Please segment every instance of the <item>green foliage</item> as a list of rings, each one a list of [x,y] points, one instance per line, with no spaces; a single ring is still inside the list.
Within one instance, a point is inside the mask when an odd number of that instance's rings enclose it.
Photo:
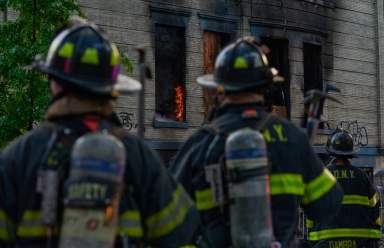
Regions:
[[[122,54],[121,57],[121,63],[123,67],[124,67],[127,72],[132,73],[133,69],[133,65],[131,60],[124,54]]]
[[[79,14],[80,10],[75,0],[0,0],[0,9],[10,8],[15,11],[18,15],[17,19],[13,21],[8,21],[0,23],[0,133],[0,147],[5,146],[8,142],[31,128],[34,121],[40,121],[43,117],[46,108],[49,101],[49,90],[48,83],[45,77],[41,74],[31,70],[30,66],[35,55],[39,54],[43,54],[47,52],[49,45],[57,30],[65,25],[70,15],[75,14]]]

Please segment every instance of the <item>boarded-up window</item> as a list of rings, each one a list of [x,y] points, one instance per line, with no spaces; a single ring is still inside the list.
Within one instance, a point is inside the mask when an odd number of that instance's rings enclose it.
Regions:
[[[322,46],[306,43],[304,43],[303,46],[304,68],[304,95],[310,90],[314,89],[323,90],[323,79],[322,56]],[[305,106],[305,114],[303,122],[303,125],[306,126],[307,118],[308,106]],[[323,128],[323,123],[318,127]],[[321,110],[323,109],[323,106],[320,106]]]
[[[204,73],[207,74],[213,72],[215,60],[217,56],[221,49],[230,43],[231,39],[231,35],[227,33],[223,33],[208,31],[204,31],[203,36],[204,58]],[[205,117],[207,117],[209,111],[213,104],[213,95],[216,91],[208,90],[204,90],[204,109]]]
[[[161,25],[155,25],[155,68],[156,90],[156,119],[160,121],[165,120],[179,121],[181,122],[185,121],[185,28]]]
[[[288,40],[283,39],[263,38],[261,42],[265,44],[269,47],[270,51],[267,55],[270,66],[274,67],[278,70],[280,75],[284,77],[285,81],[283,83],[275,84],[273,85],[269,104],[277,111],[281,114],[281,116],[289,117],[290,109],[290,82],[289,59],[289,45]]]

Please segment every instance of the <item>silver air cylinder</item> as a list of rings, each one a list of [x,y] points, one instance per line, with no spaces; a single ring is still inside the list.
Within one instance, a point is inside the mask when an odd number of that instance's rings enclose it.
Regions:
[[[74,145],[71,156],[71,165],[69,177],[65,184],[64,212],[59,245],[60,248],[84,248],[88,247],[97,248],[110,248],[114,246],[118,216],[119,204],[122,187],[126,155],[124,145],[115,137],[106,133],[93,133],[80,137]]]
[[[232,242],[234,248],[270,248],[273,242],[273,231],[271,213],[268,160],[266,143],[261,133],[258,131],[250,129],[241,129],[231,134],[227,139],[225,151],[226,153],[226,163],[228,178],[228,191],[230,203],[230,222]]]

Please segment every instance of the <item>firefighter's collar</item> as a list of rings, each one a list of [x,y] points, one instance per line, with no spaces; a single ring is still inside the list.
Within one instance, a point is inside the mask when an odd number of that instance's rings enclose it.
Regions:
[[[109,102],[101,101],[90,99],[80,99],[76,97],[72,96],[66,96],[56,100],[56,101],[51,104],[47,111],[45,118],[48,120],[67,116],[76,115],[80,115],[84,114],[93,113],[99,114],[103,116],[109,116],[112,112],[112,104]]]
[[[244,114],[245,112],[246,116],[254,116],[261,112],[265,112],[265,107],[264,107],[259,103],[247,103],[245,104],[228,104],[221,106],[218,110],[218,114],[219,116],[224,114],[228,112],[234,112]]]

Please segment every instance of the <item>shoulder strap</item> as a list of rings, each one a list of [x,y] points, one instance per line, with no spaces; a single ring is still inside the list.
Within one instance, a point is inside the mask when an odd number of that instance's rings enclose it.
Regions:
[[[242,127],[237,127],[225,130],[222,130],[218,125],[216,121],[212,122],[203,126],[202,129],[203,130],[213,135],[226,135],[231,132],[240,128]],[[253,128],[260,131],[261,130],[262,130],[266,127],[270,120],[274,119],[274,115],[270,113],[268,113],[265,117],[259,120]]]

